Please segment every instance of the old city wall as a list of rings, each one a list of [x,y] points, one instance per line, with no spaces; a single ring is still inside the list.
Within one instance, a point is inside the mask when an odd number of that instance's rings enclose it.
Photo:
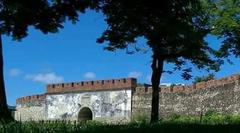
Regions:
[[[24,121],[29,120],[44,120],[45,116],[45,99],[46,95],[44,94],[40,95],[38,95],[28,96],[20,98],[17,99],[16,104],[15,119],[18,120]]]
[[[168,116],[172,114],[189,115],[198,115],[203,114],[209,109],[217,111],[221,113],[240,113],[240,84],[239,86],[240,79],[240,75],[232,75],[232,76],[224,78],[217,80],[212,80],[205,82],[201,82],[196,84],[183,86],[181,85],[177,86],[163,87],[161,89],[159,103],[160,101],[160,111],[159,113],[161,117]],[[141,116],[150,117],[151,109],[151,88],[147,87],[137,87],[134,92],[132,98],[132,116],[135,117]]]
[[[129,121],[131,118],[131,103],[132,89],[136,87],[137,83],[135,78],[124,78],[122,79],[103,80],[93,81],[77,82],[57,84],[52,84],[47,86],[47,90],[44,95],[28,96],[17,99],[17,110],[15,115],[17,120],[54,120],[59,119],[74,120],[78,120],[79,113],[81,109],[86,107],[90,109],[93,113],[93,120],[106,121]]]
[[[83,107],[87,106],[94,111],[94,120],[102,119],[102,118],[106,120],[117,119],[121,116],[121,118],[128,118],[132,115],[132,118],[139,116],[143,116],[150,117],[151,109],[151,99],[152,91],[151,87],[136,87],[136,79],[127,78],[126,79],[106,80],[57,84],[48,85],[46,94],[41,95],[29,96],[17,99],[17,110],[15,116],[17,120],[28,120],[57,119],[65,119],[77,120],[79,110]],[[203,114],[210,109],[215,110],[221,113],[240,113],[240,75],[234,75],[216,80],[212,80],[191,85],[179,85],[167,87],[161,87],[159,103],[160,101],[160,111],[159,113],[161,117],[173,114],[188,115],[198,115]]]
[[[87,107],[91,110],[93,114],[92,119],[95,120],[108,122],[127,121],[131,120],[131,103],[132,89],[136,87],[137,83],[135,78],[124,78],[122,79],[100,80],[96,81],[76,82],[69,83],[57,84],[48,85],[46,95],[47,93],[46,100],[46,119],[51,120],[57,119],[78,120],[81,110],[82,109]]]
[[[47,95],[46,100],[46,117],[48,120],[63,119],[67,120],[78,121],[81,114],[80,113],[83,108],[89,108],[92,112],[92,120],[102,121],[106,122],[129,121],[131,118],[131,90],[130,88],[128,89],[117,90],[99,91],[93,91],[89,92],[87,91],[79,93],[69,93],[59,94]]]

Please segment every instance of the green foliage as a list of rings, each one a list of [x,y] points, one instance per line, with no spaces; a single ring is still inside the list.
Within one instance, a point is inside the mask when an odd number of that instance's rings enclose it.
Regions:
[[[197,76],[195,77],[193,83],[196,83],[206,81],[204,82],[215,79],[215,75],[212,73],[210,74],[209,74],[205,76],[200,76],[202,77]]]
[[[77,21],[80,13],[84,13],[86,8],[92,8],[97,5],[97,0],[91,1],[93,0],[63,0],[65,1],[59,0],[21,0],[23,1],[15,0],[0,0],[0,65],[1,63],[0,70],[0,109],[1,107],[0,114],[0,119],[11,120],[13,121],[13,119],[7,108],[6,96],[5,91],[3,72],[3,58],[2,49],[3,43],[2,45],[1,35],[7,35],[11,37],[16,40],[19,40],[27,36],[29,31],[27,28],[32,27],[43,32],[44,34],[51,33],[55,33],[59,31],[59,29],[63,28],[63,23],[67,20],[73,21],[73,23]]]
[[[48,0],[33,0],[35,1],[27,0],[23,1],[13,0],[5,0],[7,1],[2,0],[0,3],[0,23],[1,21],[0,29],[0,33],[8,35],[14,38],[19,40],[28,35],[28,28],[31,26],[45,33],[55,33],[59,31],[59,29],[63,28],[63,23],[67,20],[72,21],[74,24],[79,18],[79,13],[84,13],[86,8],[92,8],[97,6],[99,0],[90,0],[84,1],[76,0],[70,1]]]
[[[193,65],[200,69],[213,70],[218,71],[221,63],[216,59],[214,58],[215,50],[208,45],[204,38],[209,32],[207,25],[207,18],[205,13],[199,0],[175,0],[155,1],[133,0],[129,1],[119,0],[100,0],[98,9],[106,16],[105,20],[108,25],[106,29],[98,39],[97,42],[107,44],[105,50],[114,51],[118,49],[124,49],[128,50],[128,48],[134,46],[137,52],[139,48],[138,42],[139,38],[146,40],[146,44],[151,50],[153,54],[152,57],[152,91],[153,89],[152,101],[151,122],[156,122],[158,119],[159,93],[158,93],[161,76],[164,71],[163,68],[165,62],[174,64],[174,67],[167,71],[171,73],[177,70],[183,71],[181,75],[184,79],[190,79]],[[131,54],[136,51],[126,52]]]
[[[166,123],[189,124],[200,124],[215,125],[236,124],[240,124],[240,115],[232,114],[234,115],[224,115],[217,112],[213,110],[208,110],[202,117],[202,121],[200,121],[201,117],[200,119],[201,116],[183,116],[175,114],[173,114],[170,116],[161,120],[162,123]]]
[[[28,122],[21,122],[23,123],[17,122],[6,123],[0,122],[0,133],[63,133],[73,132],[90,133],[97,133],[101,132],[108,133],[119,133],[123,132],[128,133],[136,132],[143,133],[155,132],[172,133],[187,133],[185,132],[192,133],[212,132],[225,133],[238,133],[240,129],[240,115],[221,115],[216,112],[211,110],[207,112],[204,116],[204,122],[200,123],[198,116],[182,116],[174,114],[168,118],[163,119],[157,123],[153,124],[143,123],[134,123],[113,125],[105,124],[99,122],[93,121],[89,121],[85,123],[80,123],[65,121],[42,121],[36,122],[32,121]]]
[[[222,40],[222,44],[218,52],[218,56],[221,57],[227,57],[231,55],[232,54],[238,57],[240,56],[240,47],[239,43],[240,39],[240,33],[239,35],[240,29],[240,14],[239,16],[240,10],[240,1],[238,0],[203,0],[203,4],[205,8],[206,14],[208,14],[209,18],[208,23],[209,21],[209,26],[211,29],[211,34],[215,35],[216,36]]]
[[[150,118],[149,117],[148,115],[143,113],[138,113],[140,114],[135,114],[133,117],[133,118],[130,123],[134,123],[132,124],[139,123],[148,123]]]
[[[188,123],[188,124],[199,123],[199,117],[193,116],[182,116],[177,114],[173,114],[169,116],[170,117],[164,118],[162,119],[161,122],[166,123],[175,123],[179,124]]]
[[[181,116],[177,114],[173,114],[171,115],[170,115],[168,119],[170,120],[168,121],[173,121],[180,118]]]
[[[225,120],[225,116],[221,115],[217,112],[213,110],[208,110],[203,117],[203,123],[212,124],[223,123],[227,122]]]
[[[189,66],[189,62],[195,65],[200,69],[205,68],[208,70],[218,70],[220,63],[215,63],[218,61],[209,56],[215,53],[214,48],[213,50],[203,38],[209,33],[207,17],[203,8],[199,0],[194,0],[180,1],[176,0],[160,1],[140,1],[136,0],[128,1],[100,0],[100,4],[99,8],[105,15],[108,26],[101,36],[98,40],[99,43],[107,42],[106,49],[112,51],[119,49],[126,49],[133,46],[138,50],[138,37],[146,39],[146,43],[151,49],[155,58],[157,58],[169,63],[172,63],[177,66],[167,72],[171,72],[177,70],[182,70],[182,76],[185,80],[191,78],[190,73],[192,72]]]

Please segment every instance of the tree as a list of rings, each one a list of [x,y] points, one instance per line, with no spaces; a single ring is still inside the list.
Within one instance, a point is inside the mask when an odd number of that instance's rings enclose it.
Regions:
[[[210,74],[209,74],[205,76],[196,76],[194,79],[193,83],[204,82],[215,79],[215,75],[212,73]]]
[[[222,39],[222,43],[219,50],[217,54],[219,58],[227,58],[232,55],[235,55],[236,57],[240,57],[240,14],[240,1],[238,0],[204,0],[204,5],[206,13],[210,16],[209,19],[209,27],[211,27],[211,34],[216,36],[220,39]],[[227,60],[231,62],[229,59]]]
[[[151,123],[158,121],[159,113],[159,92],[161,88],[159,87],[161,76],[164,71],[164,63],[172,63],[176,66],[173,69],[168,71],[169,72],[176,70],[181,70],[183,79],[187,79],[191,78],[192,66],[188,66],[190,62],[199,69],[214,70],[218,70],[220,64],[218,60],[211,57],[215,52],[203,38],[209,33],[209,28],[207,24],[208,20],[208,17],[203,10],[200,1],[196,0],[187,0],[181,1],[177,0],[159,1],[152,1],[138,0],[134,1],[114,0],[100,0],[98,10],[102,11],[106,18],[105,19],[108,25],[107,29],[103,33],[97,42],[102,43],[107,42],[106,50],[114,51],[118,49],[125,49],[133,45],[137,45],[137,38],[141,37],[147,40],[147,45],[151,48],[152,54],[152,66],[151,64],[152,74],[151,80],[153,91],[152,96],[152,100]]]
[[[3,68],[2,38],[1,37],[2,35],[6,35],[10,36],[15,40],[20,40],[28,35],[28,28],[31,26],[41,31],[46,34],[50,32],[51,33],[55,33],[59,31],[59,29],[63,28],[63,23],[67,20],[71,20],[74,24],[78,19],[78,14],[85,12],[86,8],[95,6],[91,0],[32,0],[24,0],[20,1],[16,0],[0,0],[0,119],[9,120],[13,120],[7,106],[6,96],[4,83]]]
[[[48,4],[44,1],[39,0],[34,2],[28,1],[18,1],[12,0],[6,1],[2,0],[0,3],[0,24],[1,22],[0,29],[0,57],[1,55],[0,64],[0,98],[0,118],[6,120],[10,120],[14,119],[12,118],[7,105],[5,89],[3,71],[3,56],[2,49],[3,47],[2,40],[1,36],[4,34],[11,36],[15,39],[20,39],[26,36],[27,34],[27,30],[28,26],[33,25],[38,28],[43,30],[44,31],[51,31],[55,30],[60,26],[56,24],[58,23],[52,23],[55,21],[51,20],[44,20],[43,15],[48,15],[46,14],[50,13],[45,10]],[[43,11],[42,13],[40,12]]]

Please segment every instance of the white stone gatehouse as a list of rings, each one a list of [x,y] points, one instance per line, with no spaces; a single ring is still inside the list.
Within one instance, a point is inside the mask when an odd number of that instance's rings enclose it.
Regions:
[[[80,121],[93,120],[109,122],[120,122],[130,121],[131,117],[131,111],[132,89],[136,87],[136,79],[130,78],[123,79],[105,80],[97,81],[93,81],[72,83],[56,84],[52,84],[47,86],[47,92],[42,95],[29,96],[17,99],[17,110],[15,116],[17,120],[21,119],[22,121],[27,120],[63,120]]]

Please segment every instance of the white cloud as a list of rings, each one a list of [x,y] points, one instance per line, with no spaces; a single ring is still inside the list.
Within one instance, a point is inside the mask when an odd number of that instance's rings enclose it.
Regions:
[[[141,72],[133,71],[128,73],[128,77],[138,78],[142,76],[142,73]]]
[[[22,71],[21,70],[16,68],[12,68],[11,70],[10,68],[9,75],[9,76],[14,77],[16,77],[22,74],[24,72]]]
[[[166,86],[170,86],[174,83],[161,83],[161,85]]]
[[[149,76],[146,76],[147,83],[151,83],[151,75],[147,75]],[[173,83],[161,83],[159,84],[165,86],[169,86]],[[162,81],[162,78],[161,79]]]
[[[57,83],[65,81],[63,80],[65,79],[61,76],[54,74],[56,73],[50,72],[52,73],[41,73],[30,75],[26,75],[25,78],[29,80],[31,80],[35,82],[46,83],[44,84]]]
[[[96,78],[96,74],[93,72],[88,72],[84,74],[83,77],[87,79],[92,79]]]
[[[151,76],[149,75],[147,76],[146,77],[147,82],[149,82],[150,84],[151,80]]]

